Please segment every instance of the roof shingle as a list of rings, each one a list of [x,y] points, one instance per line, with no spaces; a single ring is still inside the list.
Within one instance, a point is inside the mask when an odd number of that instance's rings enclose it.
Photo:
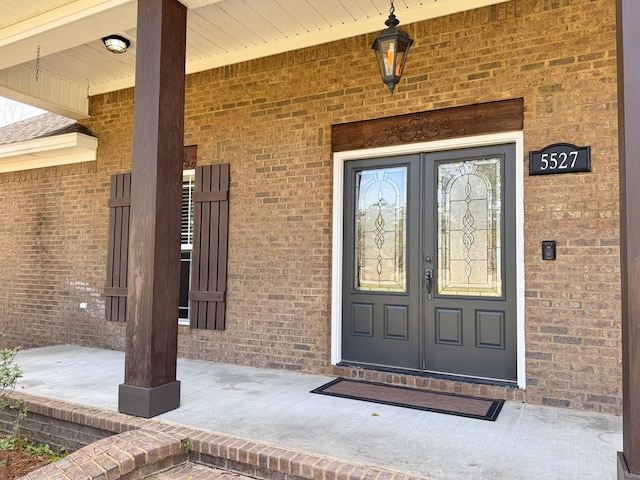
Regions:
[[[44,114],[20,121],[0,128],[0,145],[15,143],[70,133],[81,133],[95,137],[95,136],[87,127],[78,124],[75,120],[49,112]]]

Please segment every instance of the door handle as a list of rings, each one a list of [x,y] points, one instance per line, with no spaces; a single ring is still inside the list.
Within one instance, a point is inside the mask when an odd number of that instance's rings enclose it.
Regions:
[[[425,268],[425,279],[427,296],[427,300],[431,301],[432,299],[433,274],[433,270],[431,268],[427,268],[426,270]]]

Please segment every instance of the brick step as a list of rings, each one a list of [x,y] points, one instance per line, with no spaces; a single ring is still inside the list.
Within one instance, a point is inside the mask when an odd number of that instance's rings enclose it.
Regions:
[[[443,378],[398,372],[394,373],[372,369],[353,366],[338,366],[333,368],[333,374],[341,377],[398,386],[417,388],[448,393],[459,394],[494,399],[500,399],[520,403],[526,402],[526,390],[518,388],[515,384],[507,385],[479,383],[461,378]]]
[[[65,410],[60,409],[61,416],[70,423],[72,418],[86,423],[79,425],[110,425],[102,431],[115,433],[84,446],[61,459],[24,476],[20,480],[137,480],[146,479],[169,480],[381,480],[429,480],[430,477],[422,477],[351,462],[215,433],[188,428],[151,419],[140,419],[117,413],[47,399],[40,413],[55,411],[54,405],[67,405]],[[27,403],[31,415],[38,410],[38,405],[31,400]]]
[[[155,479],[156,480],[255,480],[251,477],[243,476],[243,475],[198,464],[188,462],[164,471],[153,474],[144,478],[147,480]]]

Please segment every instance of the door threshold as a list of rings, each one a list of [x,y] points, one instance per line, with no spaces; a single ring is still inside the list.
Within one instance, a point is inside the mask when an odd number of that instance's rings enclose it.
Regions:
[[[383,372],[416,376],[419,377],[456,382],[485,385],[492,386],[519,389],[517,381],[512,381],[478,377],[474,377],[459,375],[439,373],[419,370],[408,369],[371,364],[341,361],[336,366],[362,369]]]

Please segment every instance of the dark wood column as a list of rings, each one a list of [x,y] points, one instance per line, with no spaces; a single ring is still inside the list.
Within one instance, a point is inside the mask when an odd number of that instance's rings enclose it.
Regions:
[[[617,44],[618,78],[619,142],[621,244],[622,318],[623,411],[623,452],[618,453],[618,480],[640,479],[640,212],[637,208],[640,204],[640,123],[640,31],[640,2],[636,0],[617,0]]]
[[[150,418],[180,406],[180,382],[176,380],[177,342],[177,326],[179,295],[181,192],[184,131],[184,81],[187,9],[175,0],[138,0],[136,71],[131,199],[131,214],[125,359],[125,382],[119,387],[119,412]]]

